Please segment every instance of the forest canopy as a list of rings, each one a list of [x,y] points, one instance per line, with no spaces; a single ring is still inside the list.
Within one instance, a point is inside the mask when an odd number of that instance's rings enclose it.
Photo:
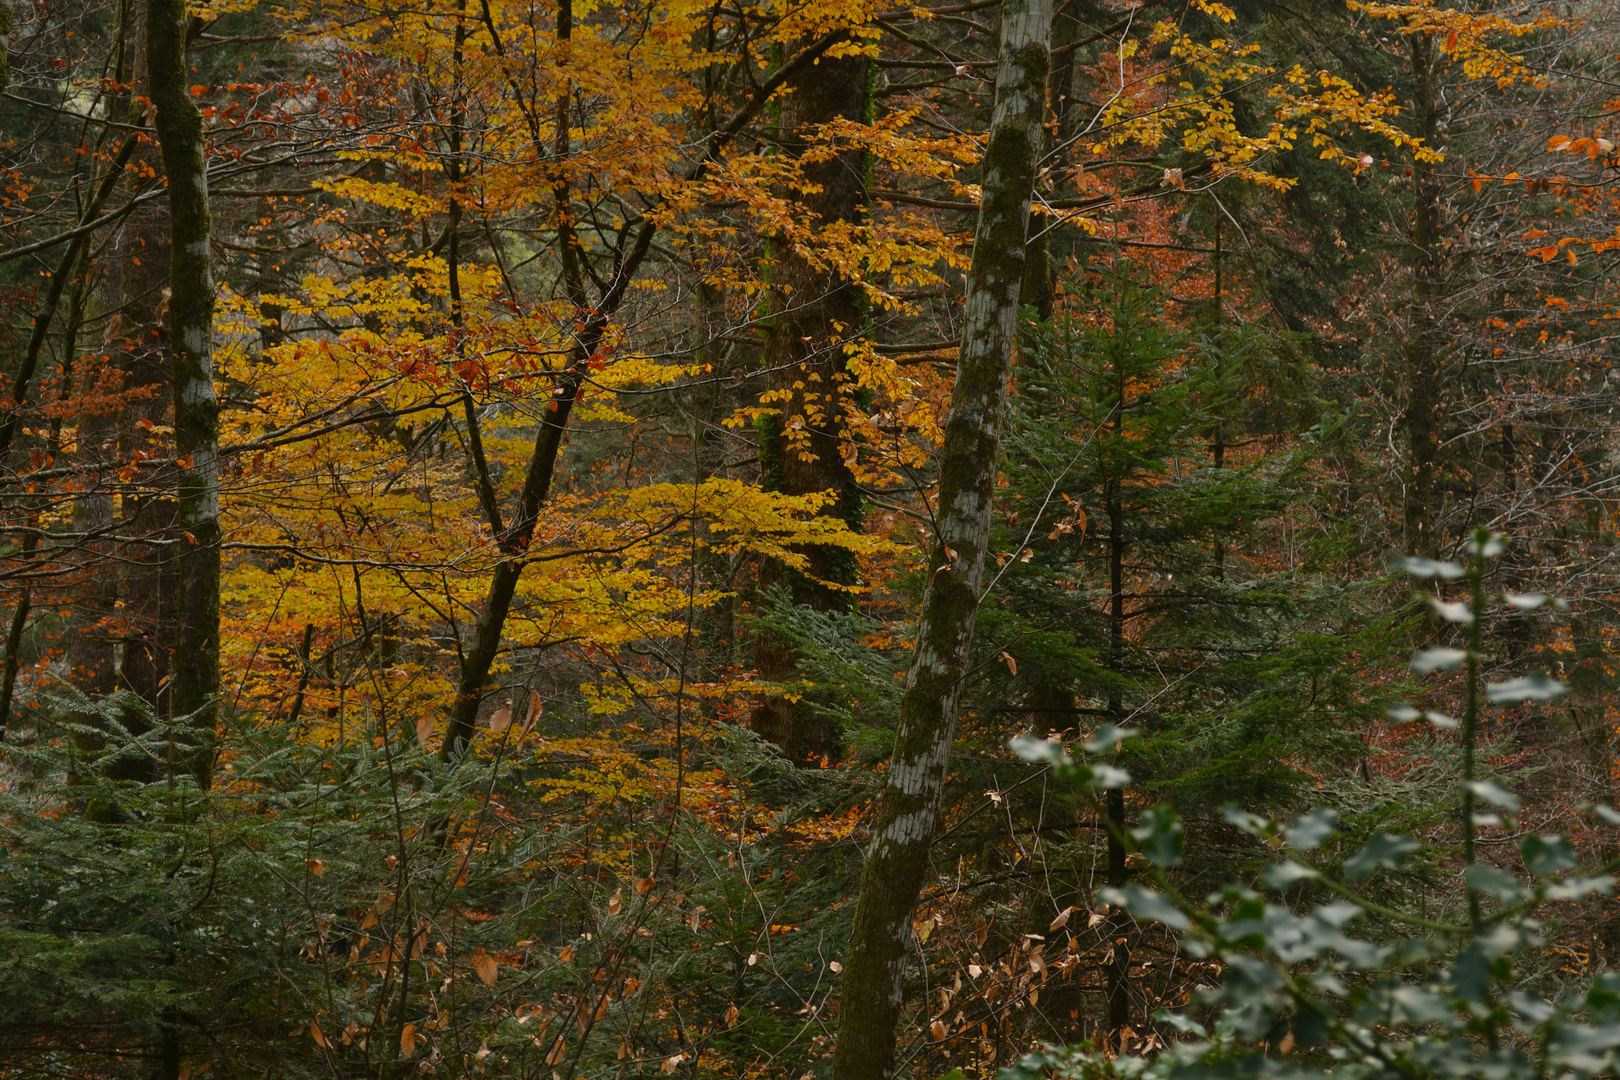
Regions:
[[[1606,1],[1326,0],[813,0],[0,0],[0,566],[0,1079],[680,1078],[813,1080],[1611,1077],[1620,1061],[1620,437],[1620,344],[1620,14]]]

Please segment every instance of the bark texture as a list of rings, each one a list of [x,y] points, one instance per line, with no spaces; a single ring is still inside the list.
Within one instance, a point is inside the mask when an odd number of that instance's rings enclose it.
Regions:
[[[1408,341],[1404,349],[1407,404],[1404,422],[1408,452],[1403,476],[1405,543],[1408,554],[1434,556],[1438,548],[1435,521],[1442,416],[1438,329],[1434,309],[1440,290],[1440,245],[1442,185],[1435,163],[1414,158],[1412,165],[1414,200],[1410,240],[1413,278]],[[1434,45],[1428,33],[1415,33],[1409,37],[1418,132],[1427,148],[1435,148],[1439,119],[1434,67]]]
[[[967,289],[963,337],[942,454],[932,575],[926,589],[885,792],[864,865],[845,974],[832,1080],[886,1080],[894,1073],[896,1028],[903,998],[905,962],[914,908],[926,875],[982,586],[1000,431],[1024,269],[1031,193],[1042,143],[1052,15],[1051,0],[1007,0],[1003,7],[995,106],[989,142],[982,164],[982,201]]]
[[[191,716],[190,750],[183,765],[204,788],[210,781],[219,684],[219,596],[221,553],[219,509],[218,403],[213,382],[212,351],[213,288],[210,244],[211,232],[204,137],[201,116],[189,92],[186,46],[188,17],[184,0],[147,0],[147,68],[165,174],[169,213],[170,275],[168,330],[176,450],[181,460],[176,481],[176,559],[178,566],[173,658],[172,709],[175,716]]]
[[[761,454],[767,486],[795,496],[834,490],[840,498],[828,511],[853,527],[860,526],[861,506],[840,435],[847,396],[844,344],[860,334],[864,316],[859,290],[831,268],[818,268],[790,243],[779,243],[773,250],[770,267],[771,291],[764,361],[770,390],[791,396],[780,402],[781,416],[761,425]],[[867,109],[867,57],[825,58],[793,79],[778,118],[783,153],[802,156],[818,126],[841,119],[861,121]],[[849,150],[828,160],[803,165],[804,180],[817,189],[798,196],[816,226],[858,223],[864,203],[864,153]],[[751,715],[750,726],[800,764],[834,752],[837,734],[825,719],[783,697],[764,699]],[[819,547],[808,550],[809,575],[771,564],[761,569],[761,585],[786,584],[795,603],[823,611],[845,606],[848,596],[819,582],[854,583],[857,569],[847,550]],[[797,669],[797,658],[787,644],[766,631],[755,639],[755,665],[762,679],[789,681]]]

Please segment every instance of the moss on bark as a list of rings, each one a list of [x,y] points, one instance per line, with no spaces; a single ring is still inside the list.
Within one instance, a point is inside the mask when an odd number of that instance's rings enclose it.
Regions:
[[[903,1001],[905,961],[914,908],[926,874],[982,585],[999,440],[1024,269],[1030,198],[1041,149],[1052,12],[1050,0],[1007,0],[1003,8],[996,100],[989,142],[982,164],[982,201],[967,291],[965,324],[951,409],[944,434],[937,516],[938,528],[929,565],[936,568],[926,589],[885,792],[863,869],[845,975],[833,1080],[886,1080],[895,1070],[895,1031]]]

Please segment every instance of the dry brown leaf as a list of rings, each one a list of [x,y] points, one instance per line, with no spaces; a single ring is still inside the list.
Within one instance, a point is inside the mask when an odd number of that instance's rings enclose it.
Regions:
[[[381,915],[387,912],[392,906],[396,898],[395,894],[390,891],[384,890],[379,892],[378,898],[374,909],[377,915]]]
[[[1008,653],[1004,651],[1000,653],[1000,657],[1006,664],[1011,675],[1017,676],[1017,661]]]
[[[1289,1031],[1279,1043],[1277,1047],[1279,1054],[1286,1055],[1290,1053],[1295,1044],[1295,1040],[1293,1032]]]
[[[323,1032],[318,1023],[312,1021],[309,1027],[309,1032],[316,1045],[324,1049],[329,1048],[329,1044]]]
[[[620,913],[623,905],[622,894],[622,889],[615,891],[608,903],[608,911],[610,915],[616,915]]]
[[[536,690],[531,689],[529,698],[527,716],[525,720],[523,730],[525,734],[533,727],[542,714],[543,707],[541,698]]]
[[[471,962],[478,978],[487,986],[494,986],[498,976],[498,962],[482,948],[478,948],[472,955]]]
[[[940,1019],[935,1019],[930,1026],[930,1031],[935,1042],[943,1041],[947,1035],[947,1028],[944,1022]]]
[[[425,715],[417,721],[415,727],[415,732],[418,743],[424,746],[428,744],[435,730],[435,718],[431,715]]]
[[[639,896],[646,893],[655,885],[655,878],[650,875],[636,883],[635,890]]]
[[[735,1026],[739,1018],[740,1012],[734,1002],[728,1005],[725,1017],[725,1025],[728,1029]]]
[[[324,876],[324,867],[322,861],[316,858],[310,858],[306,860],[306,868],[311,875],[318,877]]]
[[[563,963],[569,963],[573,961],[574,957],[574,952],[571,945],[565,945],[558,955],[559,961]]]
[[[495,711],[490,717],[488,722],[490,733],[499,733],[503,731],[510,725],[512,719],[513,703],[510,697],[503,706]]]
[[[1049,925],[1048,932],[1053,932],[1064,927],[1073,913],[1076,909],[1073,905],[1062,910]]]
[[[402,1027],[400,1038],[400,1052],[402,1057],[408,1059],[413,1055],[419,1038],[416,1033],[416,1024],[407,1024]]]
[[[563,1036],[559,1035],[545,1059],[545,1063],[550,1066],[554,1066],[560,1063],[564,1055],[565,1049],[565,1041]]]
[[[836,960],[829,962],[828,967],[834,974],[838,974],[842,972],[844,966]]]
[[[661,1071],[666,1074],[672,1074],[686,1058],[686,1054],[682,1053],[678,1053],[666,1059],[661,1066]]]

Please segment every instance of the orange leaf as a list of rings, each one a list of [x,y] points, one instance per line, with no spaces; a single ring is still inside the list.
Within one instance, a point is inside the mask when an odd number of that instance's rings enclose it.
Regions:
[[[319,877],[323,876],[324,872],[323,862],[319,859],[313,858],[306,859],[306,867],[309,873],[314,876]]]
[[[478,978],[487,986],[493,986],[497,980],[498,972],[498,962],[487,954],[483,948],[479,948],[472,955],[471,962]]]
[[[400,1038],[400,1053],[403,1058],[408,1058],[413,1055],[419,1038],[416,1033],[416,1024],[405,1024],[401,1031]]]

